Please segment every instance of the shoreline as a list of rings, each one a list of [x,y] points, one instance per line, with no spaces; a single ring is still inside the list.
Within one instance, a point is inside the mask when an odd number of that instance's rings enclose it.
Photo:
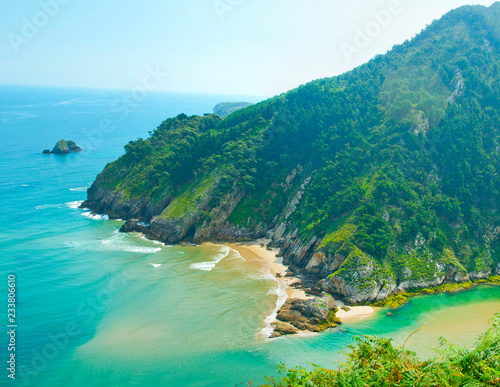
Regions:
[[[268,250],[260,244],[265,246],[269,241],[264,239],[260,239],[253,242],[242,242],[226,244],[225,245],[237,251],[242,257],[263,261],[270,267],[270,274],[275,278],[278,283],[281,281],[286,285],[285,290],[287,295],[287,299],[301,299],[305,300],[313,298],[313,296],[308,294],[302,289],[295,288],[293,285],[301,280],[296,276],[286,276],[288,268],[283,262],[283,258],[277,257],[278,249]]]
[[[266,239],[259,239],[254,241],[233,243],[229,243],[223,244],[237,251],[241,256],[251,259],[257,259],[264,262],[269,266],[271,275],[273,275],[278,284],[279,288],[284,285],[285,297],[281,299],[279,293],[276,307],[270,315],[266,318],[265,323],[272,328],[272,324],[279,321],[276,317],[279,310],[287,300],[299,299],[300,300],[308,300],[316,297],[305,292],[305,290],[294,287],[293,285],[301,281],[299,276],[287,275],[288,266],[283,263],[283,257],[277,257],[279,250],[274,248],[268,250],[265,246],[270,242]],[[377,308],[370,306],[352,306],[342,309],[344,305],[343,301],[335,300],[338,310],[335,317],[341,318],[341,322],[349,322],[358,321],[372,316]],[[299,330],[294,336],[308,336],[317,334],[318,333],[305,330]]]
[[[279,250],[275,248],[269,250],[265,247],[269,241],[265,239],[259,239],[254,241],[246,242],[229,243],[223,244],[237,252],[246,259],[253,260],[266,264],[269,268],[269,272],[274,278],[278,285],[276,303],[272,311],[263,320],[264,326],[257,335],[267,339],[274,339],[273,335],[275,331],[275,323],[280,322],[277,318],[278,313],[283,306],[288,300],[295,299],[305,300],[312,299],[313,295],[308,295],[304,290],[293,287],[294,284],[301,281],[298,277],[289,275],[287,277],[288,266],[283,263],[283,258],[277,256]],[[317,334],[307,330],[298,330],[293,336],[305,337]]]

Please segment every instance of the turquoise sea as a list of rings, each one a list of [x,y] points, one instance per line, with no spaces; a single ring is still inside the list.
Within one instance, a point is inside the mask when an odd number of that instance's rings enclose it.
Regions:
[[[127,103],[127,91],[36,87],[0,86],[0,252],[0,287],[4,328],[7,333],[7,275],[16,276],[16,380],[10,380],[5,366],[0,373],[0,384],[16,386],[232,386],[252,379],[255,384],[264,383],[264,375],[277,376],[276,366],[280,361],[290,365],[314,363],[326,366],[343,359],[342,353],[357,334],[375,334],[394,338],[401,345],[408,335],[423,324],[428,326],[409,339],[407,346],[423,356],[430,356],[429,347],[436,347],[440,335],[456,343],[472,346],[476,335],[486,329],[488,319],[500,310],[500,287],[485,286],[453,295],[443,294],[416,298],[389,316],[385,310],[378,310],[373,317],[344,324],[340,328],[312,336],[265,339],[260,333],[277,300],[277,286],[265,264],[246,260],[235,251],[223,245],[185,246],[167,246],[143,239],[139,235],[119,234],[120,221],[111,221],[76,208],[86,197],[86,190],[105,165],[123,153],[123,146],[130,140],[145,136],[165,119],[179,113],[200,114],[211,111],[218,102],[240,100],[258,102],[256,97],[179,94],[152,92],[143,100]],[[85,151],[64,156],[43,156],[42,149],[51,149],[59,138],[76,141]],[[3,334],[0,341],[0,354],[3,365],[9,359],[9,335]]]

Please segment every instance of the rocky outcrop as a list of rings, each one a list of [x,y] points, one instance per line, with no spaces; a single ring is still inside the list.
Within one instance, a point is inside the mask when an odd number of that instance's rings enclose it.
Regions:
[[[278,337],[285,335],[294,334],[298,333],[300,331],[294,326],[286,322],[281,321],[277,321],[272,324],[274,330],[272,334],[271,333],[271,338]]]
[[[97,179],[87,191],[87,195],[88,199],[81,205],[81,208],[87,208],[91,209],[93,213],[102,214],[107,214],[112,219],[122,219],[127,220],[134,219],[138,219],[145,222],[149,222],[153,216],[159,215],[169,203],[172,198],[167,189],[161,199],[156,202],[151,201],[149,198],[130,198],[125,195],[119,190],[113,190],[104,188],[105,184],[101,175],[98,175]],[[133,230],[128,226],[131,231],[140,231],[138,230]]]
[[[76,145],[77,144],[73,141],[67,141],[63,139],[60,139],[56,144],[52,150],[53,151],[47,150],[45,150],[41,153],[46,154],[67,154],[69,153],[82,151],[82,149]]]
[[[218,184],[218,176],[213,177],[209,183],[194,189],[195,193],[173,198],[169,188],[165,189],[159,200],[154,201],[147,197],[135,198],[128,197],[120,190],[105,189],[106,183],[100,174],[87,192],[88,198],[80,207],[89,208],[95,213],[106,214],[112,219],[123,219],[127,221],[120,230],[124,232],[142,232],[149,238],[171,244],[182,242],[201,243],[207,241],[236,241],[257,239],[264,236],[267,230],[266,226],[249,229],[231,224],[227,219],[243,196],[243,192],[240,188],[236,187],[221,199],[218,206],[212,208],[209,204],[213,198],[214,192]]]
[[[122,232],[137,232],[146,233],[148,225],[135,219],[130,219],[123,225],[122,226],[119,231]]]
[[[340,320],[335,315],[337,308],[335,301],[329,294],[323,292],[320,297],[315,297],[307,300],[299,299],[288,299],[278,312],[277,317],[277,322],[275,325],[275,331],[272,337],[295,333],[299,330],[305,330],[313,332],[319,332],[329,328],[335,327],[340,324]]]
[[[447,101],[449,104],[453,104],[457,98],[464,94],[465,90],[465,83],[464,79],[460,70],[457,70],[453,81],[455,82],[454,90],[448,98]]]

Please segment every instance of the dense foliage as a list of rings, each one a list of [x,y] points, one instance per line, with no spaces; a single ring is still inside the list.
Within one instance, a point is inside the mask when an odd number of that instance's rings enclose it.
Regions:
[[[319,248],[332,255],[342,255],[345,259],[339,275],[365,263],[375,266],[377,275],[422,282],[442,274],[452,265],[460,275],[489,272],[500,263],[498,204],[500,200],[500,26],[500,2],[489,7],[467,6],[450,12],[413,39],[345,74],[314,81],[276,97],[233,113],[224,119],[210,114],[189,117],[183,114],[165,121],[148,138],[130,142],[121,158],[107,166],[102,175],[103,187],[120,191],[128,198],[145,198],[157,203],[168,194],[182,199],[172,203],[165,211],[172,215],[180,213],[205,192],[210,192],[210,207],[199,211],[199,225],[211,223],[210,209],[215,208],[232,192],[240,192],[242,198],[226,220],[232,224],[247,228],[270,228],[286,219],[288,231],[297,229],[298,237],[307,242],[315,235],[321,242]],[[294,211],[285,215],[287,206],[309,176],[310,181]],[[284,184],[289,175],[299,176]]]
[[[421,387],[474,386],[500,386],[500,314],[496,314],[492,322],[492,327],[480,337],[474,348],[462,348],[449,344],[443,339],[441,349],[436,350],[439,356],[425,361],[419,360],[413,352],[402,348],[394,347],[389,339],[367,336],[357,337],[355,344],[350,346],[350,351],[347,355],[347,361],[341,364],[338,370],[326,369],[315,365],[313,371],[308,371],[302,367],[288,368],[284,365],[280,365],[280,372],[287,374],[278,380],[270,379],[266,387],[290,387],[301,386],[330,387],[349,387],[360,386],[367,387],[396,386]]]

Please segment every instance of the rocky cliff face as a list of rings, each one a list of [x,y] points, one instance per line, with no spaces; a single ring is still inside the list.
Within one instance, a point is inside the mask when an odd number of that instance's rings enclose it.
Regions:
[[[130,199],[120,190],[111,190],[104,187],[102,175],[99,175],[87,192],[88,199],[82,204],[82,208],[90,208],[93,212],[101,214],[108,214],[111,219],[137,219],[148,222],[152,217],[161,213],[171,200],[171,196],[166,194],[162,200],[154,204],[147,198]]]

